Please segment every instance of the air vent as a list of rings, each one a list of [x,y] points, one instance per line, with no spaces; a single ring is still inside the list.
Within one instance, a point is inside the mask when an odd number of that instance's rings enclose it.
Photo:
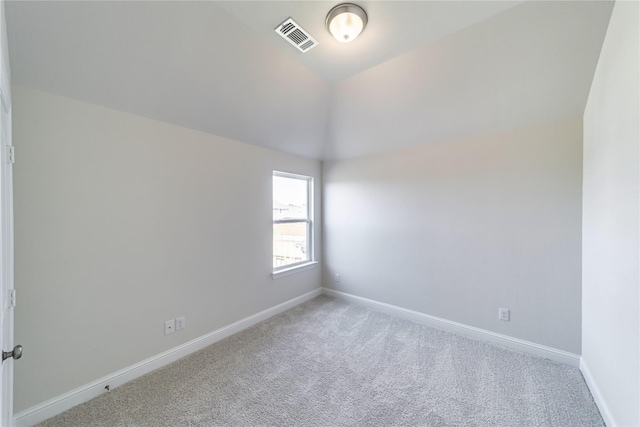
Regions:
[[[304,53],[316,46],[318,43],[310,34],[303,29],[291,17],[275,28],[276,32],[299,50]]]

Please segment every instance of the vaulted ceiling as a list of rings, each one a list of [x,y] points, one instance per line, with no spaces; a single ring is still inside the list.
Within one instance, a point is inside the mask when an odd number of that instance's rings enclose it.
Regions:
[[[542,123],[582,115],[611,12],[613,1],[380,1],[358,2],[368,13],[369,25],[359,38],[348,44],[337,43],[324,29],[325,15],[338,1],[121,2],[76,1],[6,2],[10,58],[13,83],[90,102],[249,143],[318,159],[346,158]],[[291,16],[319,41],[319,45],[303,55],[274,32],[274,27]]]

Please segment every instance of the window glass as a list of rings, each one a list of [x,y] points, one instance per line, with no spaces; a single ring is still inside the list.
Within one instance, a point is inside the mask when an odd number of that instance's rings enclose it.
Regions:
[[[275,270],[307,262],[312,260],[311,248],[312,234],[312,225],[310,211],[312,184],[312,178],[308,177],[288,174],[280,172],[274,172],[273,179],[273,266]]]

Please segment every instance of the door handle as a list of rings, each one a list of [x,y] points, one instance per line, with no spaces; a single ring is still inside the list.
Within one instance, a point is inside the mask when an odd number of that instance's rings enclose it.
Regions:
[[[9,352],[2,351],[2,361],[9,358],[13,358],[15,360],[20,359],[22,355],[23,351],[23,347],[20,345],[18,345],[14,347],[13,351]]]

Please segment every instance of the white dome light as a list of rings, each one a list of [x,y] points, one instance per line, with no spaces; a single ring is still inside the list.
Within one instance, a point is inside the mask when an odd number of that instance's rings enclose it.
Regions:
[[[326,21],[326,26],[329,32],[339,41],[345,43],[353,41],[363,31],[367,24],[367,16],[364,10],[360,7],[354,4],[340,4],[332,9],[327,16]]]

